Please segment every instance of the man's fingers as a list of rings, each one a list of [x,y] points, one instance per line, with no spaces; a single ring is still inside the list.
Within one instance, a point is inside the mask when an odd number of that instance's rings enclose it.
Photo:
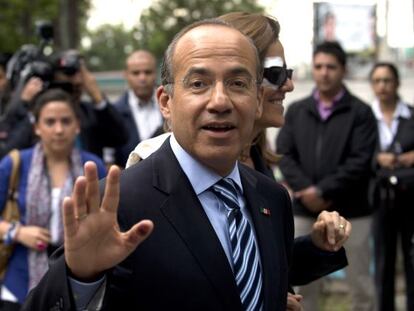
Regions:
[[[84,166],[84,172],[87,183],[86,184],[86,200],[88,208],[88,212],[91,213],[98,212],[99,210],[100,201],[99,184],[99,180],[98,176],[97,167],[95,163],[91,161],[87,161]]]
[[[154,227],[154,225],[152,221],[148,220],[143,220],[133,226],[129,231],[125,233],[126,240],[129,245],[133,250],[150,235]]]
[[[120,192],[119,188],[120,170],[117,166],[113,165],[109,170],[106,181],[105,192],[102,201],[102,207],[105,211],[116,213],[118,207],[119,201],[119,192]]]
[[[63,201],[62,209],[64,232],[65,241],[69,240],[68,239],[76,234],[77,227],[77,223],[75,215],[75,209],[73,200],[69,197],[65,197]]]
[[[73,188],[72,197],[75,209],[75,213],[78,217],[82,217],[82,216],[87,214],[86,191],[86,178],[83,176],[79,176],[76,180]]]

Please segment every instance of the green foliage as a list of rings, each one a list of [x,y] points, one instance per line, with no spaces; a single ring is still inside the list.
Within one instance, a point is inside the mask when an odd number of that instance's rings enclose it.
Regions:
[[[62,1],[52,0],[0,0],[0,52],[13,52],[19,49],[23,44],[30,43],[36,44],[40,41],[36,34],[35,22],[39,20],[48,20],[52,22],[55,28],[55,35],[60,33],[58,27],[62,12],[59,6]],[[76,22],[83,31],[87,11],[90,6],[90,0],[70,0],[69,5],[76,6],[78,13]],[[62,36],[69,35],[61,33]],[[75,31],[73,28],[71,31]]]
[[[124,68],[125,59],[131,52],[139,47],[138,42],[134,37],[134,32],[125,30],[125,28],[121,25],[102,25],[96,30],[88,32],[84,39],[87,43],[88,46],[84,46],[82,49],[83,54],[88,61],[88,68],[94,71],[109,70],[119,70]]]
[[[37,43],[38,39],[36,35],[35,21],[40,20],[47,20],[56,21],[58,14],[58,1],[48,0],[38,0],[34,1],[20,0],[0,0],[0,52],[15,52],[22,44],[29,43]]]
[[[233,11],[262,12],[263,8],[257,5],[255,0],[153,0],[153,5],[142,13],[139,26],[129,31],[122,26],[103,25],[96,30],[88,32],[84,40],[88,42],[87,46],[83,46],[83,53],[88,61],[89,68],[95,71],[108,70],[119,70],[124,68],[124,63],[128,54],[137,49],[145,49],[154,53],[159,60],[162,56],[164,51],[169,43],[177,32],[187,25],[195,21],[205,18],[215,17]]]
[[[257,0],[164,0],[154,0],[153,5],[142,13],[139,27],[136,31],[139,33],[140,41],[139,45],[151,51],[160,59],[169,43],[175,34],[184,27],[193,22],[201,19],[215,17],[233,11],[259,12],[263,12],[263,8],[257,4]]]

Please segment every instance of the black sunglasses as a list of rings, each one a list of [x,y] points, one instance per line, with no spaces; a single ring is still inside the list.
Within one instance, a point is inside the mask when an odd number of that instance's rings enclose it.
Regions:
[[[271,66],[273,67],[264,68],[264,78],[270,82],[272,84],[278,87],[280,87],[286,82],[288,78],[292,80],[293,70],[294,69],[287,69],[284,65],[283,67],[275,66]]]

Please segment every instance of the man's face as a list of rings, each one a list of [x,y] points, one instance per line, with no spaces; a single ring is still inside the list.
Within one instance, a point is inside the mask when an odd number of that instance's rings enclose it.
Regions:
[[[245,37],[237,31],[223,26],[213,25],[204,25],[191,30],[181,38],[177,44],[173,59],[173,69],[174,75],[173,94],[169,95],[163,87],[159,88],[157,93],[163,115],[167,120],[171,121],[172,130],[180,145],[202,163],[222,176],[227,175],[231,170],[241,151],[249,142],[254,122],[261,115],[261,108],[259,91],[256,84],[256,60],[253,48]]]
[[[0,93],[1,93],[5,90],[7,82],[6,75],[6,73],[3,67],[0,66]]]
[[[132,89],[137,97],[146,101],[150,100],[154,91],[156,76],[156,63],[154,58],[147,53],[143,52],[132,55],[133,56],[128,59],[125,74],[129,87]]]
[[[55,75],[55,80],[56,82],[67,83],[71,84],[72,88],[71,92],[70,92],[74,102],[79,103],[82,95],[83,89],[83,79],[81,71],[79,71],[72,75],[68,75],[62,72],[56,72]]]
[[[337,58],[333,55],[320,52],[315,55],[313,59],[312,75],[318,89],[322,93],[330,93],[334,94],[340,90],[342,86],[342,81],[344,77],[345,73],[345,68],[338,62]]]

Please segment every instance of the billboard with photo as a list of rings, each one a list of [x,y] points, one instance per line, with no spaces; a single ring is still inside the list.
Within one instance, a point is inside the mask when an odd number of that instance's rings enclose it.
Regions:
[[[337,41],[342,45],[346,52],[350,54],[371,57],[375,55],[376,47],[376,9],[375,5],[363,5],[319,2],[314,4],[314,43],[315,45],[325,40],[332,41]]]

